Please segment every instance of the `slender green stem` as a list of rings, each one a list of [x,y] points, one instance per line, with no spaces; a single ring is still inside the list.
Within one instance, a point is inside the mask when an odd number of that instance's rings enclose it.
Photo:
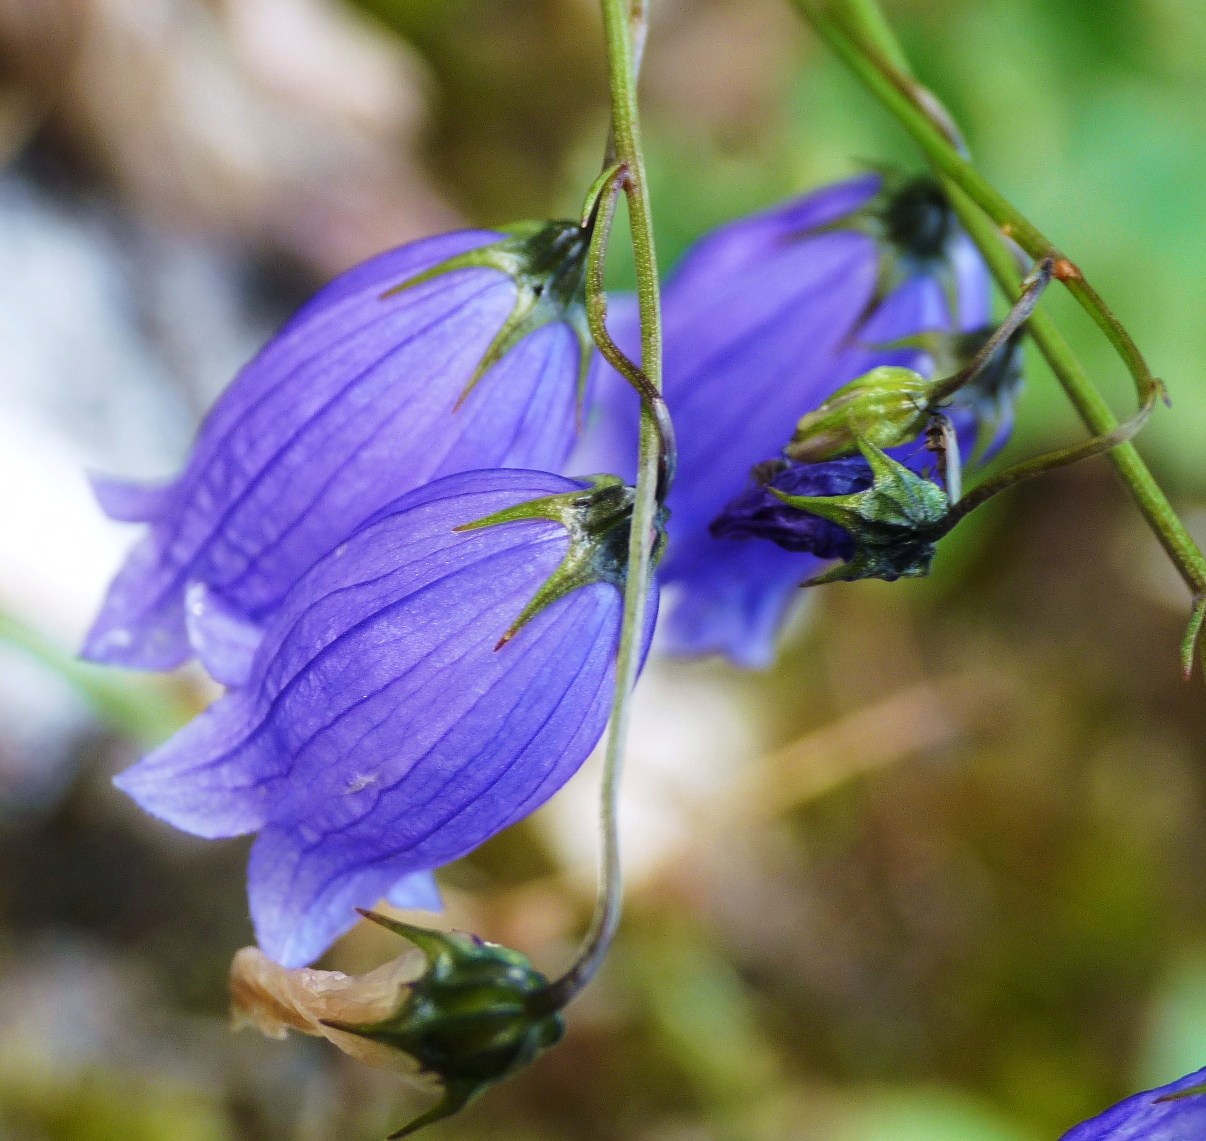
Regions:
[[[1143,426],[1153,410],[1157,398],[1154,391],[1130,418],[1109,432],[1053,452],[1033,457],[1012,466],[983,481],[954,503],[938,534],[946,534],[960,521],[997,494],[1023,481],[1082,460],[1107,453],[1132,438]]]
[[[613,703],[603,769],[600,820],[602,850],[595,912],[576,961],[562,977],[551,984],[544,1000],[560,1009],[592,979],[606,955],[618,926],[623,895],[616,810],[630,715],[631,697],[643,654],[652,557],[657,515],[662,443],[656,412],[649,400],[643,400],[637,474]],[[614,162],[624,169],[623,189],[627,199],[636,274],[641,330],[641,373],[654,394],[661,394],[662,344],[659,280],[640,135],[636,92],[638,53],[643,41],[650,0],[601,0],[606,42],[612,119],[607,166]]]
[[[1040,298],[1050,281],[1052,266],[1050,259],[1042,259],[1022,284],[1018,301],[1014,304],[1005,320],[1001,322],[967,365],[934,385],[929,392],[929,399],[936,403],[947,399],[981,374],[989,364],[996,353],[1011,339],[1033,314]]]
[[[1136,344],[1076,266],[979,174],[965,159],[943,123],[937,100],[912,79],[902,52],[875,0],[792,1],[863,83],[910,134],[942,176],[963,223],[1007,296],[1015,296],[1020,275],[1013,255],[1001,239],[1004,234],[1034,258],[1052,257],[1056,274],[1110,340],[1128,368],[1144,403],[1152,392],[1162,393],[1162,384],[1152,376]],[[1195,597],[1206,592],[1206,560],[1133,445],[1125,442],[1108,454],[1145,518]],[[1117,430],[1118,422],[1050,318],[1039,310],[1030,318],[1029,331],[1087,427],[1098,437]]]

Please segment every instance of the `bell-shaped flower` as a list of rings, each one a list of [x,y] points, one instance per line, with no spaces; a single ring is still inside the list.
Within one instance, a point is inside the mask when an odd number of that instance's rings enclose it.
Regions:
[[[989,323],[991,293],[987,272],[937,185],[926,178],[905,183],[870,174],[832,186],[757,216],[722,227],[691,248],[664,288],[665,395],[676,426],[679,448],[678,477],[668,500],[673,525],[672,540],[661,570],[663,584],[675,591],[663,623],[669,650],[680,653],[722,652],[741,665],[764,666],[772,659],[778,631],[799,586],[822,565],[819,556],[765,542],[734,542],[709,526],[748,485],[751,468],[779,454],[803,416],[852,379],[889,365],[932,374],[934,362],[928,335],[981,329]],[[637,420],[636,399],[610,373],[600,386],[600,413],[583,450],[589,465],[629,473]],[[638,348],[636,322],[627,307],[614,306],[613,335],[627,352]],[[977,411],[951,409],[961,439],[974,440]]]
[[[259,943],[271,957],[288,967],[308,963],[355,921],[355,910],[385,898],[399,906],[438,907],[431,870],[457,859],[539,806],[575,772],[601,736],[608,716],[620,626],[632,492],[611,478],[577,481],[545,473],[500,469],[446,476],[382,508],[307,572],[275,609],[259,643],[221,646],[247,678],[152,754],[115,779],[144,809],[188,832],[214,838],[257,832],[248,868],[250,905]],[[651,600],[646,641],[657,605]]]
[[[509,232],[461,231],[403,246],[352,269],[321,290],[236,377],[206,418],[184,471],[167,486],[152,488],[97,481],[100,503],[113,518],[150,525],[118,574],[83,651],[95,661],[146,669],[170,669],[196,653],[225,684],[241,681],[232,664],[212,652],[236,639],[253,642],[268,616],[302,574],[360,522],[403,493],[442,475],[494,466],[559,470],[573,442],[592,352],[582,309],[587,232],[571,222],[526,225]]]
[[[1206,1068],[1165,1085],[1130,1097],[1098,1115],[1074,1127],[1062,1136],[1061,1141],[1195,1141],[1206,1136]]]

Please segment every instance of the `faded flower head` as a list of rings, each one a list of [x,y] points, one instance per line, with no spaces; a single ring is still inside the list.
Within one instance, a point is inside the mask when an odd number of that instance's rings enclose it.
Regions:
[[[1206,1068],[1165,1085],[1130,1097],[1100,1114],[1074,1127],[1062,1136],[1061,1141],[1195,1141],[1206,1136]]]
[[[720,227],[688,252],[664,288],[665,395],[676,424],[679,446],[678,477],[668,500],[674,535],[660,574],[675,593],[664,623],[668,648],[682,654],[722,652],[739,664],[762,667],[773,658],[776,636],[801,581],[820,571],[824,556],[787,544],[733,541],[732,521],[712,526],[748,485],[750,469],[779,454],[803,417],[846,383],[884,366],[932,374],[935,352],[925,335],[982,329],[990,320],[990,285],[986,269],[958,225],[940,188],[929,179],[901,182],[870,175],[834,185],[757,216]],[[630,474],[637,430],[637,402],[622,382],[606,373],[600,388],[600,421],[583,448],[590,466]],[[631,352],[638,342],[635,315],[615,305],[614,336]],[[950,410],[968,450],[976,434],[976,409]]]
[[[255,948],[245,948],[236,955],[230,974],[236,1023],[254,1025],[269,1036],[282,1037],[288,1028],[327,1038],[349,1055],[373,1065],[402,1069],[439,1081],[444,1093],[438,1105],[390,1137],[399,1138],[458,1111],[485,1089],[524,1068],[563,1036],[562,1015],[540,1000],[548,993],[548,981],[520,952],[467,935],[418,927],[366,911],[365,916],[412,941],[422,952],[425,966],[410,954],[357,979],[335,972],[281,968]]]
[[[186,831],[213,838],[257,832],[248,870],[251,910],[261,948],[286,967],[307,964],[355,921],[355,910],[384,898],[401,907],[439,907],[430,871],[465,854],[542,803],[580,766],[603,732],[608,713],[622,610],[622,569],[612,557],[630,520],[612,482],[600,485],[524,470],[491,470],[444,477],[382,508],[311,569],[281,601],[257,644],[225,647],[246,679],[159,749],[115,779],[143,808]],[[591,568],[590,536],[608,556]],[[645,640],[656,616],[655,594]]]
[[[149,524],[149,530],[120,571],[84,647],[85,656],[101,662],[150,669],[170,669],[196,653],[220,682],[237,685],[242,654],[228,661],[220,651],[232,642],[252,642],[294,583],[354,527],[397,496],[445,474],[494,466],[558,470],[572,444],[591,353],[582,310],[584,258],[589,235],[574,222],[521,226],[513,232],[462,231],[414,243],[366,261],[321,290],[236,377],[204,422],[186,468],[174,482],[158,489],[98,481],[99,500],[113,518]]]

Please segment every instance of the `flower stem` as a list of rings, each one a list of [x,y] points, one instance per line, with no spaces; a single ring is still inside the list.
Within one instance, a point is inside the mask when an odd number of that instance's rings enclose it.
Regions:
[[[603,770],[600,815],[601,841],[600,878],[594,915],[574,965],[543,994],[541,1004],[561,1009],[587,985],[605,958],[619,923],[622,894],[617,812],[632,693],[642,657],[658,501],[659,473],[665,463],[657,410],[651,400],[643,398],[635,500],[633,506],[620,640],[617,654],[615,687]],[[659,279],[640,135],[636,92],[639,55],[643,47],[650,0],[601,0],[606,44],[611,107],[611,129],[606,166],[617,164],[623,172],[622,186],[627,201],[636,274],[641,331],[640,374],[653,395],[661,394],[662,340]],[[602,283],[594,280],[587,289],[597,293]]]
[[[912,78],[904,55],[875,0],[792,0],[797,7],[861,81],[911,135],[943,179],[963,223],[1006,295],[1015,297],[1020,274],[1003,236],[1008,237],[1032,258],[1052,257],[1056,277],[1061,280],[1114,346],[1133,377],[1143,404],[1153,391],[1163,392],[1130,335],[1075,265],[965,160],[936,99]],[[1206,593],[1206,560],[1133,445],[1124,442],[1108,454],[1144,517],[1195,597]],[[1039,310],[1030,318],[1029,331],[1088,429],[1101,437],[1118,429],[1118,422],[1050,318]]]

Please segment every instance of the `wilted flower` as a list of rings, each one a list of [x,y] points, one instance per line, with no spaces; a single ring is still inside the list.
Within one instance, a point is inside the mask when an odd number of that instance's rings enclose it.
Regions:
[[[721,538],[767,538],[784,549],[810,553],[822,559],[839,558],[842,562],[810,580],[811,584],[872,578],[891,580],[928,574],[951,504],[946,489],[891,457],[861,436],[855,437],[861,456],[804,464],[785,461],[765,473],[766,483],[731,502],[712,525],[712,533]]]
[[[762,542],[733,542],[708,528],[747,485],[751,468],[779,454],[803,415],[848,381],[886,365],[933,371],[924,333],[982,329],[990,318],[990,286],[986,269],[960,229],[938,185],[925,178],[902,184],[872,174],[841,183],[755,217],[724,226],[699,242],[685,257],[664,290],[665,394],[678,431],[678,478],[669,498],[674,536],[662,568],[663,583],[676,587],[676,597],[664,622],[669,648],[679,653],[723,652],[739,664],[758,666],[769,663],[779,627],[800,583],[821,568],[818,556]],[[599,395],[603,410],[596,433],[586,446],[595,464],[628,473],[636,423],[635,399],[610,377]],[[613,332],[624,348],[636,347],[635,321],[617,306]],[[951,410],[962,438],[974,440],[975,408]]]
[[[1097,1116],[1074,1127],[1062,1136],[1061,1141],[1195,1141],[1206,1136],[1206,1068],[1165,1085],[1130,1097]]]
[[[622,551],[630,523],[631,492],[614,481],[585,482],[524,470],[495,470],[444,477],[381,509],[303,576],[273,614],[262,640],[238,670],[248,678],[155,752],[115,779],[146,810],[185,830],[211,838],[258,832],[249,863],[249,896],[258,939],[267,954],[285,965],[305,965],[354,922],[354,909],[385,897],[399,906],[438,906],[430,871],[459,857],[540,805],[577,769],[600,737],[607,718],[621,615]]]
[[[150,529],[118,574],[83,652],[94,660],[139,668],[168,669],[197,653],[221,682],[238,683],[237,668],[219,652],[232,642],[250,641],[297,579],[355,526],[394,498],[443,474],[493,466],[559,469],[572,443],[591,350],[582,307],[586,231],[570,222],[528,225],[511,232],[463,231],[421,241],[379,256],[340,276],[307,304],[236,378],[206,419],[183,474],[164,488],[139,487],[100,481],[97,490],[103,506],[116,519],[149,523]]]
[[[440,1118],[457,1112],[487,1087],[516,1073],[562,1038],[563,1017],[549,1000],[548,980],[520,952],[467,935],[421,928],[366,911],[365,916],[412,941],[424,953],[425,968],[410,954],[356,979],[337,972],[281,968],[255,948],[245,948],[236,955],[231,970],[231,990],[236,1024],[251,1024],[270,1036],[283,1037],[287,1029],[325,1037],[349,1055],[373,1065],[401,1069],[440,1081],[444,1093],[438,1105],[390,1137],[401,1138]]]
[[[784,460],[767,462],[754,470],[755,480],[729,503],[710,525],[712,536],[724,540],[766,539],[786,550],[809,553],[820,559],[848,559],[853,557],[855,544],[852,535],[837,523],[789,505],[791,496],[840,496],[865,490],[872,484],[872,471],[865,459],[859,456],[805,464]]]

